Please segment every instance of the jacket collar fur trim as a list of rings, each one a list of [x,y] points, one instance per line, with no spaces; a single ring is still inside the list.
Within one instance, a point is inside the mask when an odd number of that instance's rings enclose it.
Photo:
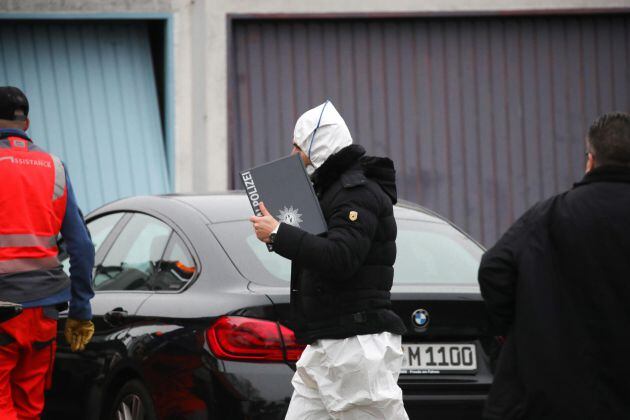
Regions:
[[[353,166],[359,164],[359,159],[365,154],[365,150],[361,145],[353,144],[342,149],[338,152],[330,156],[312,175],[312,179],[316,192],[323,192],[337,180],[341,177],[341,175]]]

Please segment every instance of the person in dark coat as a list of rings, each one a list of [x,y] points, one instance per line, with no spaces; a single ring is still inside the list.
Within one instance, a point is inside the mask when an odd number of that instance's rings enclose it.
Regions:
[[[630,115],[621,113],[605,114],[593,123],[588,132],[586,175],[568,191],[537,204],[523,215],[483,257],[479,271],[479,283],[496,334],[507,336],[496,366],[495,378],[488,398],[484,415],[488,419],[606,419],[630,419]]]
[[[391,309],[390,291],[393,280],[393,266],[396,255],[396,225],[392,207],[397,200],[394,165],[390,159],[366,156],[363,147],[353,144],[347,126],[332,104],[328,101],[304,114],[297,122],[293,140],[295,153],[299,153],[308,169],[328,227],[327,233],[319,237],[285,222],[280,223],[261,206],[264,217],[251,217],[258,239],[271,244],[276,253],[292,261],[291,298],[293,325],[298,341],[308,344],[297,365],[297,370],[292,382],[295,388],[286,419],[362,419],[366,418],[407,419],[397,381],[402,362],[401,334],[405,331],[404,324]]]

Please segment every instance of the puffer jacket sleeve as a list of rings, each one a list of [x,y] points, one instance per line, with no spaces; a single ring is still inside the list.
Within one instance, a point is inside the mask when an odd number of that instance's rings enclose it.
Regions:
[[[313,235],[293,226],[283,223],[279,227],[274,245],[274,251],[280,255],[291,260],[305,269],[326,270],[335,274],[336,278],[349,278],[361,267],[370,249],[377,227],[379,212],[381,205],[377,196],[364,186],[359,186],[354,188],[342,189],[333,202],[331,215],[328,221],[328,231],[325,237]]]

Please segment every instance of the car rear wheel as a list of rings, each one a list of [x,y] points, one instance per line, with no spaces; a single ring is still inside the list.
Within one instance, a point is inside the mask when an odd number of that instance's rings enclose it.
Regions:
[[[127,382],[122,386],[114,399],[107,419],[112,420],[155,420],[157,419],[151,398],[147,389],[139,380],[132,380]]]

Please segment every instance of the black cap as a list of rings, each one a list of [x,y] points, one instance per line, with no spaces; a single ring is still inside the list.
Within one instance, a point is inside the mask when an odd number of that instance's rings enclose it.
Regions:
[[[23,92],[18,88],[10,86],[2,86],[0,89],[0,119],[9,120],[25,120],[29,110],[29,105],[28,100]],[[19,110],[23,110],[23,115],[14,115]]]

